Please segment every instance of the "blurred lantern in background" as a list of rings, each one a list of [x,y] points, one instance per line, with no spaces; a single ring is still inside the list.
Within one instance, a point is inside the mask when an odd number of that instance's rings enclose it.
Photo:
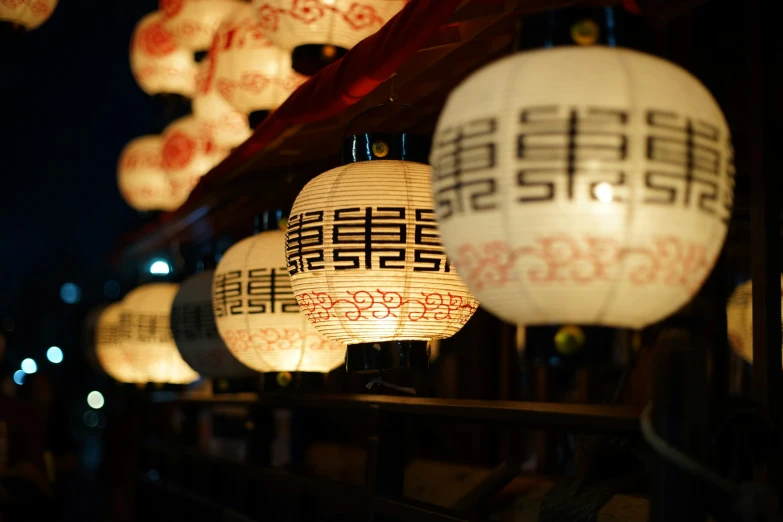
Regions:
[[[365,38],[375,33],[405,5],[406,0],[309,0],[305,2],[300,0],[253,0],[253,5],[262,30],[277,46],[292,54],[294,70],[303,74],[312,75],[324,66],[342,57],[346,51]]]
[[[218,332],[211,300],[213,272],[211,270],[190,277],[181,286],[172,304],[171,317],[171,329],[177,348],[187,364],[204,377],[223,378],[245,377],[253,374],[250,369],[239,362],[229,351]]]
[[[128,205],[139,211],[156,210],[173,211],[180,207],[187,199],[190,193],[191,185],[171,183],[163,169],[162,160],[163,140],[161,136],[151,135],[137,138],[133,140],[123,149],[118,164],[118,186],[121,194]]]
[[[215,87],[214,77],[216,62],[216,57],[213,49],[200,64],[196,82],[197,88],[192,104],[194,116],[206,130],[215,145],[220,148],[229,149],[237,146],[244,142],[251,134],[247,116],[234,108],[220,95]]]
[[[710,273],[725,238],[733,203],[734,169],[729,130],[721,110],[706,88],[685,70],[661,59],[627,49],[596,47],[559,48],[520,53],[488,65],[469,77],[451,93],[438,122],[431,158],[437,216],[446,249],[467,284],[489,311],[514,324],[588,324],[637,329],[663,319],[688,302]]]
[[[208,172],[228,155],[228,150],[216,146],[209,132],[201,122],[193,116],[187,116],[176,120],[165,128],[163,133],[162,166],[169,180],[173,182],[178,189],[184,184],[190,191],[198,182],[199,178]]]
[[[752,292],[752,282],[749,281],[737,287],[727,303],[727,326],[730,345],[737,355],[748,362],[753,363],[753,315]],[[783,288],[783,275],[781,275],[781,285]],[[780,294],[783,298],[783,290]],[[783,311],[781,320],[783,321]]]
[[[133,34],[130,52],[131,70],[136,81],[143,91],[150,95],[166,95],[175,94],[191,98],[195,89],[196,63],[192,52],[177,43],[163,25],[161,13],[155,12],[144,17],[137,25]]]
[[[135,368],[143,375],[143,382],[182,384],[190,383],[198,379],[199,375],[187,365],[178,351],[173,339],[170,324],[171,307],[180,285],[167,283],[151,283],[139,287],[130,292],[121,303],[120,309],[118,333],[121,348],[131,359]]]
[[[213,281],[212,300],[219,332],[231,352],[246,365],[261,372],[329,372],[344,362],[345,345],[322,337],[302,313],[294,297],[285,263],[285,234],[281,231],[268,231],[245,239],[232,247],[223,255],[217,267]]]
[[[307,78],[292,71],[290,53],[279,48],[266,37],[252,7],[244,3],[218,29],[213,47],[210,52],[214,54],[216,62],[214,77],[214,84],[221,96],[237,110],[245,114],[251,115],[251,124],[255,123],[251,113],[261,111],[265,113],[276,109]]]
[[[202,51],[208,49],[219,24],[241,3],[236,0],[159,0],[159,10],[163,13],[165,26],[171,33],[180,45],[192,51]]]
[[[146,376],[138,369],[132,356],[127,350],[132,347],[121,345],[119,337],[119,325],[121,310],[121,303],[117,303],[106,306],[99,314],[95,328],[95,355],[100,366],[107,374],[118,382],[127,383],[141,383],[146,382]]]
[[[412,140],[404,135],[384,135],[385,139],[372,135],[361,135],[348,140],[344,150],[344,161],[352,157],[355,162],[331,170],[310,181],[296,198],[288,224],[286,255],[294,293],[304,313],[325,337],[348,344],[347,363],[348,371],[427,366],[426,346],[428,341],[453,336],[468,320],[479,306],[446,258],[435,221],[430,185],[430,167],[424,164],[396,159]],[[367,151],[365,157],[358,157],[359,151]]]
[[[35,29],[44,23],[53,13],[57,5],[58,0],[2,0],[0,3],[0,24],[9,24],[18,30],[22,31]]]

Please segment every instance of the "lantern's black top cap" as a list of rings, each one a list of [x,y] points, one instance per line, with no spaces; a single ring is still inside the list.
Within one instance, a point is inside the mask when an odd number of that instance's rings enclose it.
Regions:
[[[406,133],[389,133],[373,132],[353,135],[344,139],[342,153],[342,161],[343,165],[364,161],[381,160],[401,160],[427,164],[431,142],[430,138]]]

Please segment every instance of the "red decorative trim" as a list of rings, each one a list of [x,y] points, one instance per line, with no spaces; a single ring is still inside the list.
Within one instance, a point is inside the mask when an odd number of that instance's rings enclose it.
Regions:
[[[315,324],[340,316],[350,321],[357,321],[369,319],[385,319],[389,317],[398,318],[400,309],[407,307],[406,319],[410,322],[429,321],[456,321],[460,324],[465,324],[478,307],[478,301],[450,293],[445,294],[437,292],[420,292],[421,297],[404,298],[400,292],[377,290],[368,290],[346,291],[347,298],[337,298],[326,292],[307,292],[297,296],[297,301],[310,321]],[[334,309],[339,304],[347,304],[350,310],[338,312]]]
[[[536,238],[533,245],[512,249],[504,240],[478,245],[467,243],[460,246],[454,261],[461,275],[471,288],[478,290],[485,288],[498,288],[525,276],[528,282],[541,285],[561,283],[578,285],[611,280],[611,274],[623,264],[629,264],[628,281],[635,286],[646,286],[652,284],[683,287],[691,295],[700,288],[712,265],[704,245],[686,242],[675,236],[663,236],[653,237],[649,246],[632,248],[624,247],[615,238],[586,235],[579,237],[564,234]],[[525,258],[537,261],[536,266],[521,274],[514,270],[517,261]]]
[[[222,332],[223,340],[232,352],[239,354],[251,351],[267,352],[297,350],[305,349],[309,351],[344,350],[344,346],[340,343],[327,339],[319,334],[313,332],[303,335],[301,329],[271,328],[262,328],[227,330]]]
[[[182,169],[189,165],[197,151],[198,147],[197,141],[184,132],[178,131],[174,131],[167,136],[162,151],[162,164],[165,170],[177,170]]]
[[[320,0],[293,0],[289,9],[275,7],[266,3],[258,7],[257,16],[264,31],[275,32],[279,29],[279,19],[281,15],[287,15],[306,24],[314,24],[326,16],[329,11],[342,17],[346,23],[356,30],[361,30],[375,25],[379,27],[383,25],[383,20],[372,6],[358,2],[353,2],[345,13],[333,5],[322,4]]]

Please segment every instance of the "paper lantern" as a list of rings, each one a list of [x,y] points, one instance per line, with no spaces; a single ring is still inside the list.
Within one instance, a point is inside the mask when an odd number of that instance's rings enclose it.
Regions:
[[[437,217],[446,250],[467,284],[487,309],[510,323],[530,325],[565,323],[641,328],[671,314],[691,299],[711,270],[725,238],[733,202],[733,157],[729,131],[720,109],[706,88],[686,71],[664,60],[626,49],[568,47],[522,53],[497,61],[474,73],[451,93],[437,126],[431,157]]]
[[[163,13],[165,26],[169,30],[180,45],[193,51],[200,51],[208,49],[219,24],[241,3],[235,0],[160,0],[159,9]]]
[[[95,354],[99,364],[104,371],[116,381],[124,383],[131,383],[146,382],[145,375],[138,371],[130,354],[125,350],[129,347],[121,345],[119,335],[119,325],[121,310],[121,303],[116,303],[106,307],[98,316],[95,333]]]
[[[214,144],[218,147],[228,149],[238,146],[248,138],[251,133],[247,116],[234,108],[222,97],[215,87],[214,76],[216,61],[214,55],[211,51],[201,64],[197,78],[197,87],[193,102],[193,112],[195,117],[206,130]]]
[[[247,114],[257,111],[271,111],[278,107],[307,78],[293,71],[290,54],[274,45],[266,36],[250,5],[244,4],[219,27],[215,39],[215,44],[210,52],[214,55],[216,63],[214,83],[219,93],[238,111]]]
[[[136,370],[142,374],[144,382],[186,384],[198,379],[199,375],[187,365],[178,351],[173,339],[170,324],[171,307],[180,285],[168,283],[153,283],[141,286],[130,292],[121,303],[118,332],[121,348],[131,359]]]
[[[164,129],[162,159],[163,168],[170,180],[195,186],[199,178],[208,172],[228,155],[228,150],[217,147],[207,128],[195,116],[185,116],[174,121]]]
[[[735,289],[727,304],[727,325],[729,342],[733,350],[743,359],[752,363],[753,359],[753,315],[752,292],[752,282],[748,281]],[[783,275],[781,275],[781,285],[783,288]],[[783,290],[780,295],[783,299]],[[783,323],[783,310],[781,319]]]
[[[211,301],[212,282],[214,271],[210,270],[190,277],[181,286],[173,302],[171,312],[171,329],[178,350],[187,364],[204,377],[221,378],[232,378],[247,377],[253,373],[249,368],[241,364],[230,352],[218,333]]]
[[[137,25],[133,34],[130,55],[131,70],[136,81],[143,91],[149,95],[166,94],[177,94],[188,97],[192,96],[195,88],[196,64],[193,53],[178,44],[164,26],[161,13],[155,12],[144,17]]]
[[[218,264],[213,281],[212,301],[219,332],[231,352],[245,365],[262,372],[329,372],[344,361],[345,345],[323,338],[309,323],[296,303],[285,265],[285,234],[280,231],[267,231],[237,243],[226,252]]]
[[[172,211],[180,207],[187,199],[192,188],[190,184],[182,183],[172,183],[167,177],[162,165],[163,140],[161,136],[151,135],[134,139],[123,149],[118,164],[118,187],[124,199],[130,206],[139,211],[152,210],[159,210]]]
[[[43,24],[52,14],[57,4],[57,0],[0,0],[0,22],[6,22],[18,26],[20,26],[26,30],[31,30],[36,28]]]
[[[330,58],[329,53],[337,53],[351,48],[359,42],[377,31],[391,18],[405,6],[405,0],[252,0],[262,30],[279,47],[296,55],[301,51],[306,53],[308,46],[324,53],[324,58]]]
[[[430,166],[418,163],[394,160],[373,160],[348,164],[323,173],[308,183],[297,197],[288,222],[286,255],[294,293],[305,314],[324,336],[353,346],[348,348],[349,371],[353,354],[370,361],[373,351],[406,349],[432,340],[450,337],[466,323],[478,306],[449,262],[440,243],[430,188]],[[370,148],[385,158],[389,152],[388,143],[376,140]]]

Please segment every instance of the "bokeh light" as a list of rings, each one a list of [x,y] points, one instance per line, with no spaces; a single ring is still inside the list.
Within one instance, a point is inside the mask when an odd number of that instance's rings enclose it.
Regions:
[[[104,285],[103,290],[104,294],[107,298],[114,299],[118,298],[120,294],[120,286],[118,282],[113,280],[108,280]]]
[[[151,263],[149,270],[150,274],[159,275],[167,275],[171,272],[171,268],[169,264],[163,260],[156,260]]]
[[[81,296],[82,292],[79,286],[73,283],[68,282],[62,285],[60,291],[60,296],[63,302],[67,304],[73,304],[77,303],[81,300]]]
[[[87,402],[90,407],[95,409],[99,409],[103,407],[105,402],[102,394],[98,391],[91,391],[87,397]]]
[[[56,346],[51,346],[47,351],[47,358],[51,363],[58,364],[62,362],[64,357],[63,358],[63,353],[61,349]]]
[[[16,384],[19,385],[23,385],[25,381],[26,376],[25,372],[21,370],[17,370],[13,375],[13,379]]]
[[[21,369],[24,373],[28,374],[32,374],[36,373],[38,368],[37,363],[32,358],[27,358],[22,361],[21,365]]]

